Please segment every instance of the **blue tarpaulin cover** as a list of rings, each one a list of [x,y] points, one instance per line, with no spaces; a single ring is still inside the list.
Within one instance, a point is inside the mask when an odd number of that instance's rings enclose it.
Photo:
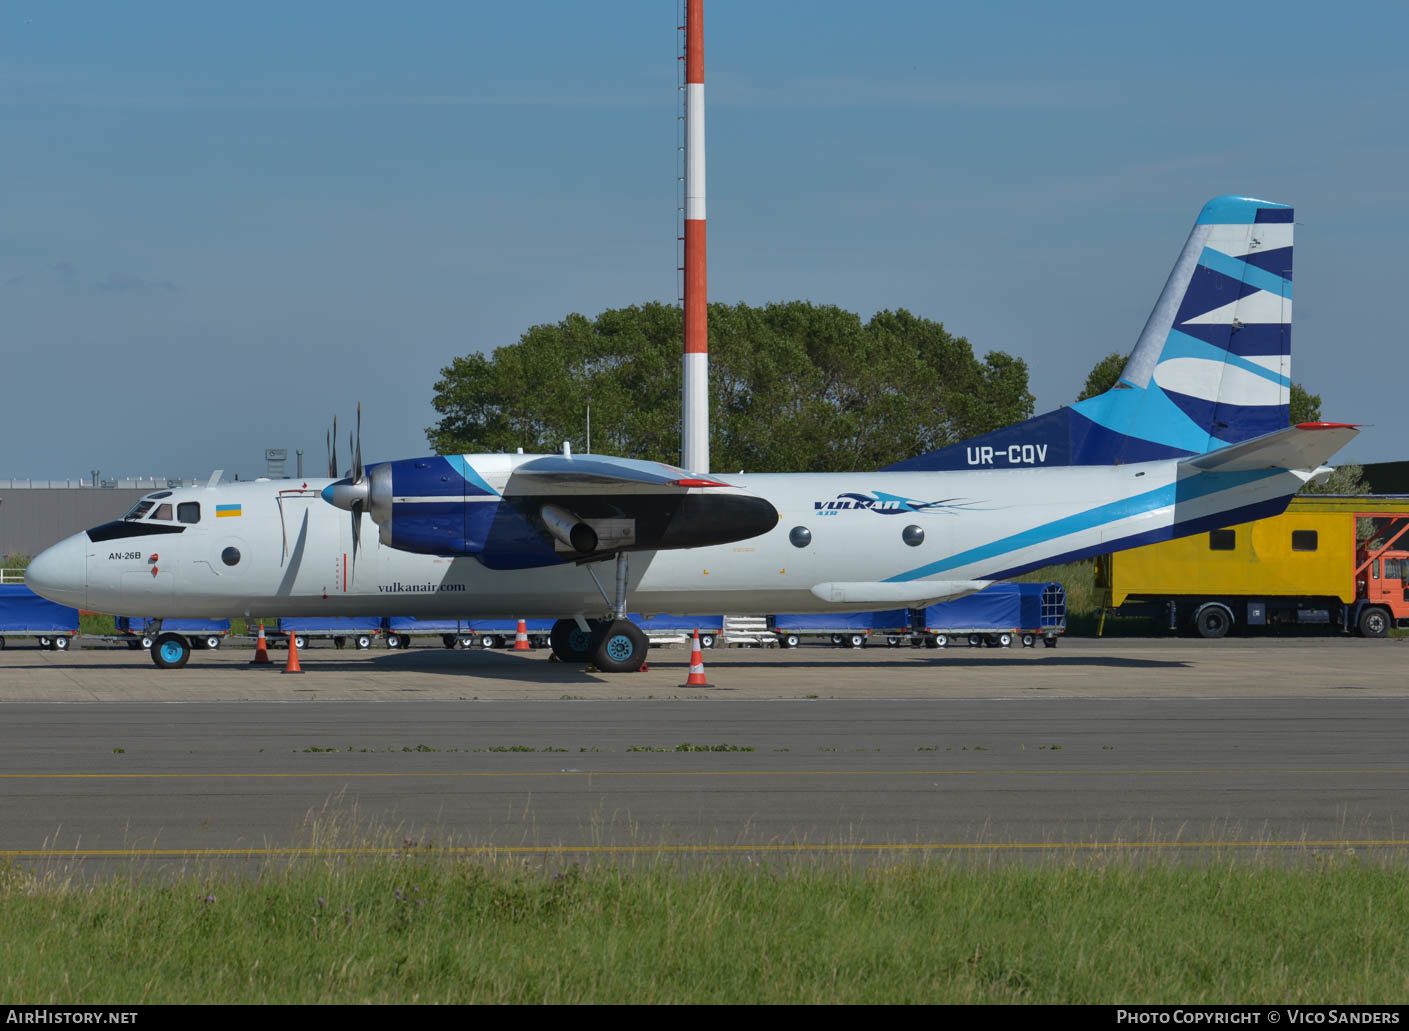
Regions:
[[[228,633],[230,629],[229,619],[213,620],[191,619],[163,619],[161,626],[163,632],[172,632],[206,634],[215,633]],[[143,617],[134,617],[118,616],[115,621],[117,631],[138,634],[144,633],[154,621]]]
[[[1059,583],[1012,583],[1000,582],[972,595],[916,610],[917,628],[932,631],[952,630],[1037,631],[1065,627],[1064,591]]]
[[[68,632],[78,630],[79,620],[77,609],[57,604],[37,595],[23,584],[0,585],[0,631]]]
[[[780,615],[774,616],[774,625],[777,630],[834,631],[890,631],[907,632],[910,625],[909,609],[894,609],[885,611]]]
[[[720,633],[722,628],[722,615],[678,616],[665,614],[657,615],[648,619],[639,614],[631,613],[627,617],[643,630],[660,632],[671,631],[691,633],[697,628],[703,633]]]
[[[382,628],[382,617],[297,617],[277,619],[277,630],[287,633],[310,633],[327,632],[353,634],[376,631]]]
[[[462,627],[473,633],[516,633],[518,619],[482,619],[462,621]],[[543,619],[530,619],[526,621],[526,631],[539,634],[550,632],[555,621]]]

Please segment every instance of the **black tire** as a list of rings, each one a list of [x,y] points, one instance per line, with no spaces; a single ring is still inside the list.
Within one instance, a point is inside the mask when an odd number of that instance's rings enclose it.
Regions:
[[[650,642],[643,631],[629,620],[614,620],[598,628],[593,635],[592,663],[599,671],[609,673],[636,672],[644,665]]]
[[[467,636],[459,638],[458,643],[460,648],[468,650],[474,646],[476,640],[472,637]]]
[[[783,643],[785,647],[790,649],[798,647],[800,643],[800,637],[796,634],[788,634],[783,636]]]
[[[45,635],[41,635],[37,639],[40,649],[45,650],[52,650],[53,638]]]
[[[150,635],[144,635],[140,640],[140,648],[149,649],[153,646],[154,640]]]
[[[54,639],[53,646],[54,650],[61,651],[65,651],[69,649],[71,641],[69,637],[65,636],[59,636]]]
[[[1043,640],[1044,647],[1051,648],[1057,647],[1058,638],[1054,636],[1044,637]]]
[[[715,644],[715,638],[713,634],[702,634],[700,638],[701,648],[713,648]]]
[[[452,650],[456,648],[457,642],[455,635],[451,634],[443,634],[441,638],[445,648]]]
[[[887,646],[892,648],[899,647],[901,643],[901,639],[897,636],[887,636],[886,640]]]
[[[126,641],[127,647],[131,650],[138,650],[142,648],[142,644],[140,640],[134,639]]]
[[[207,650],[218,650],[221,645],[221,638],[216,635],[208,635],[203,642]]]
[[[932,635],[928,640],[929,647],[940,648],[946,648],[950,642],[947,634],[939,633]]]
[[[831,637],[831,643],[835,646],[841,646],[843,643],[843,637],[839,634],[833,634]]]
[[[1013,639],[1013,634],[1004,632],[996,635],[995,640],[996,646],[1006,648],[1011,646]]]
[[[1391,624],[1388,613],[1383,608],[1375,607],[1368,607],[1362,610],[1358,622],[1359,630],[1362,636],[1369,638],[1381,638],[1385,637]]]
[[[550,634],[550,647],[560,661],[574,663],[586,663],[591,657],[597,622],[589,621],[589,630],[584,633],[573,619],[556,620]],[[492,646],[486,643],[485,647]]]
[[[508,641],[506,637],[502,635],[495,635],[493,638],[493,647],[497,649],[502,649],[508,646]]]
[[[387,635],[386,641],[388,649],[399,649],[405,646],[405,639],[399,634],[393,633]]]
[[[296,634],[293,639],[295,647],[299,650],[305,650],[308,646],[308,638],[304,635]]]
[[[982,636],[977,634],[971,634],[968,638],[968,643],[970,647],[978,647],[982,646],[983,642]]]
[[[491,635],[483,635],[478,638],[480,647],[486,649],[492,649],[495,645],[495,638]]]
[[[1221,639],[1229,633],[1233,621],[1230,613],[1222,604],[1211,603],[1203,605],[1195,614],[1194,623],[1197,634],[1206,639]]]
[[[372,639],[370,635],[364,635],[359,635],[356,639],[356,648],[359,650],[367,650],[371,648]]]
[[[160,634],[154,641],[150,649],[151,659],[157,667],[163,669],[176,669],[185,666],[189,659],[192,649],[189,641],[182,635],[167,632]]]
[[[335,648],[340,649],[344,648],[347,643],[347,638],[342,636],[336,636],[331,639]]]
[[[846,639],[847,646],[851,648],[862,648],[866,646],[867,642],[867,636],[860,634],[851,634]]]
[[[1029,633],[1025,633],[1021,635],[1021,643],[1023,648],[1031,648],[1035,646],[1036,640],[1036,635]]]

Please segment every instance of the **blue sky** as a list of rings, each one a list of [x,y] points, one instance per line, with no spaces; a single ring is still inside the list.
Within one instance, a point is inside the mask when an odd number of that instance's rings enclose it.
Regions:
[[[423,454],[436,373],[455,355],[512,343],[528,325],[676,294],[676,3],[671,0],[512,4],[125,4],[11,0],[0,9],[0,308],[4,338],[1,476],[260,473],[265,447],[304,448],[309,473],[322,469],[326,424],[362,402],[368,460]],[[862,312],[904,306],[968,337],[978,352],[1001,348],[1027,360],[1039,412],[1072,400],[1096,359],[1131,348],[1203,200],[1232,191],[1294,204],[1299,219],[1293,378],[1322,396],[1325,417],[1368,424],[1346,457],[1369,461],[1408,458],[1399,374],[1409,219],[1405,5],[1235,4],[767,3],[706,0],[711,297],[733,303],[805,298]]]

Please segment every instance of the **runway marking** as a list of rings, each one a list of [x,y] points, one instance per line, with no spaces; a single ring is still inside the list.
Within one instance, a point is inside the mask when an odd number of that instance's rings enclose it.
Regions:
[[[294,847],[155,849],[22,849],[0,850],[0,859],[69,858],[250,858],[380,856],[394,857],[406,855],[459,857],[465,856],[598,854],[725,854],[756,853],[792,854],[811,853],[905,853],[951,851],[1059,851],[1220,849],[1361,848],[1409,848],[1409,839],[1346,839],[1338,840],[1248,841],[1196,841],[1034,842],[978,843],[942,842],[895,844],[616,845],[456,846],[430,849],[375,847],[310,848]]]
[[[110,780],[267,779],[538,778],[561,777],[776,777],[931,776],[942,777],[999,775],[1022,776],[1203,776],[1266,775],[1409,775],[1409,768],[1336,768],[1122,769],[1082,769],[1060,770],[997,768],[993,769],[909,770],[651,770],[461,771],[251,772],[171,773],[0,773],[0,780]]]

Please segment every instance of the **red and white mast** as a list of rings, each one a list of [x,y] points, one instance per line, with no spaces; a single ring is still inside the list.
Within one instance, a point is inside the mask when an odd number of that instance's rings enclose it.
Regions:
[[[686,18],[685,93],[684,313],[682,399],[682,467],[703,474],[709,471],[708,359],[705,171],[704,70],[702,0],[687,0]]]

